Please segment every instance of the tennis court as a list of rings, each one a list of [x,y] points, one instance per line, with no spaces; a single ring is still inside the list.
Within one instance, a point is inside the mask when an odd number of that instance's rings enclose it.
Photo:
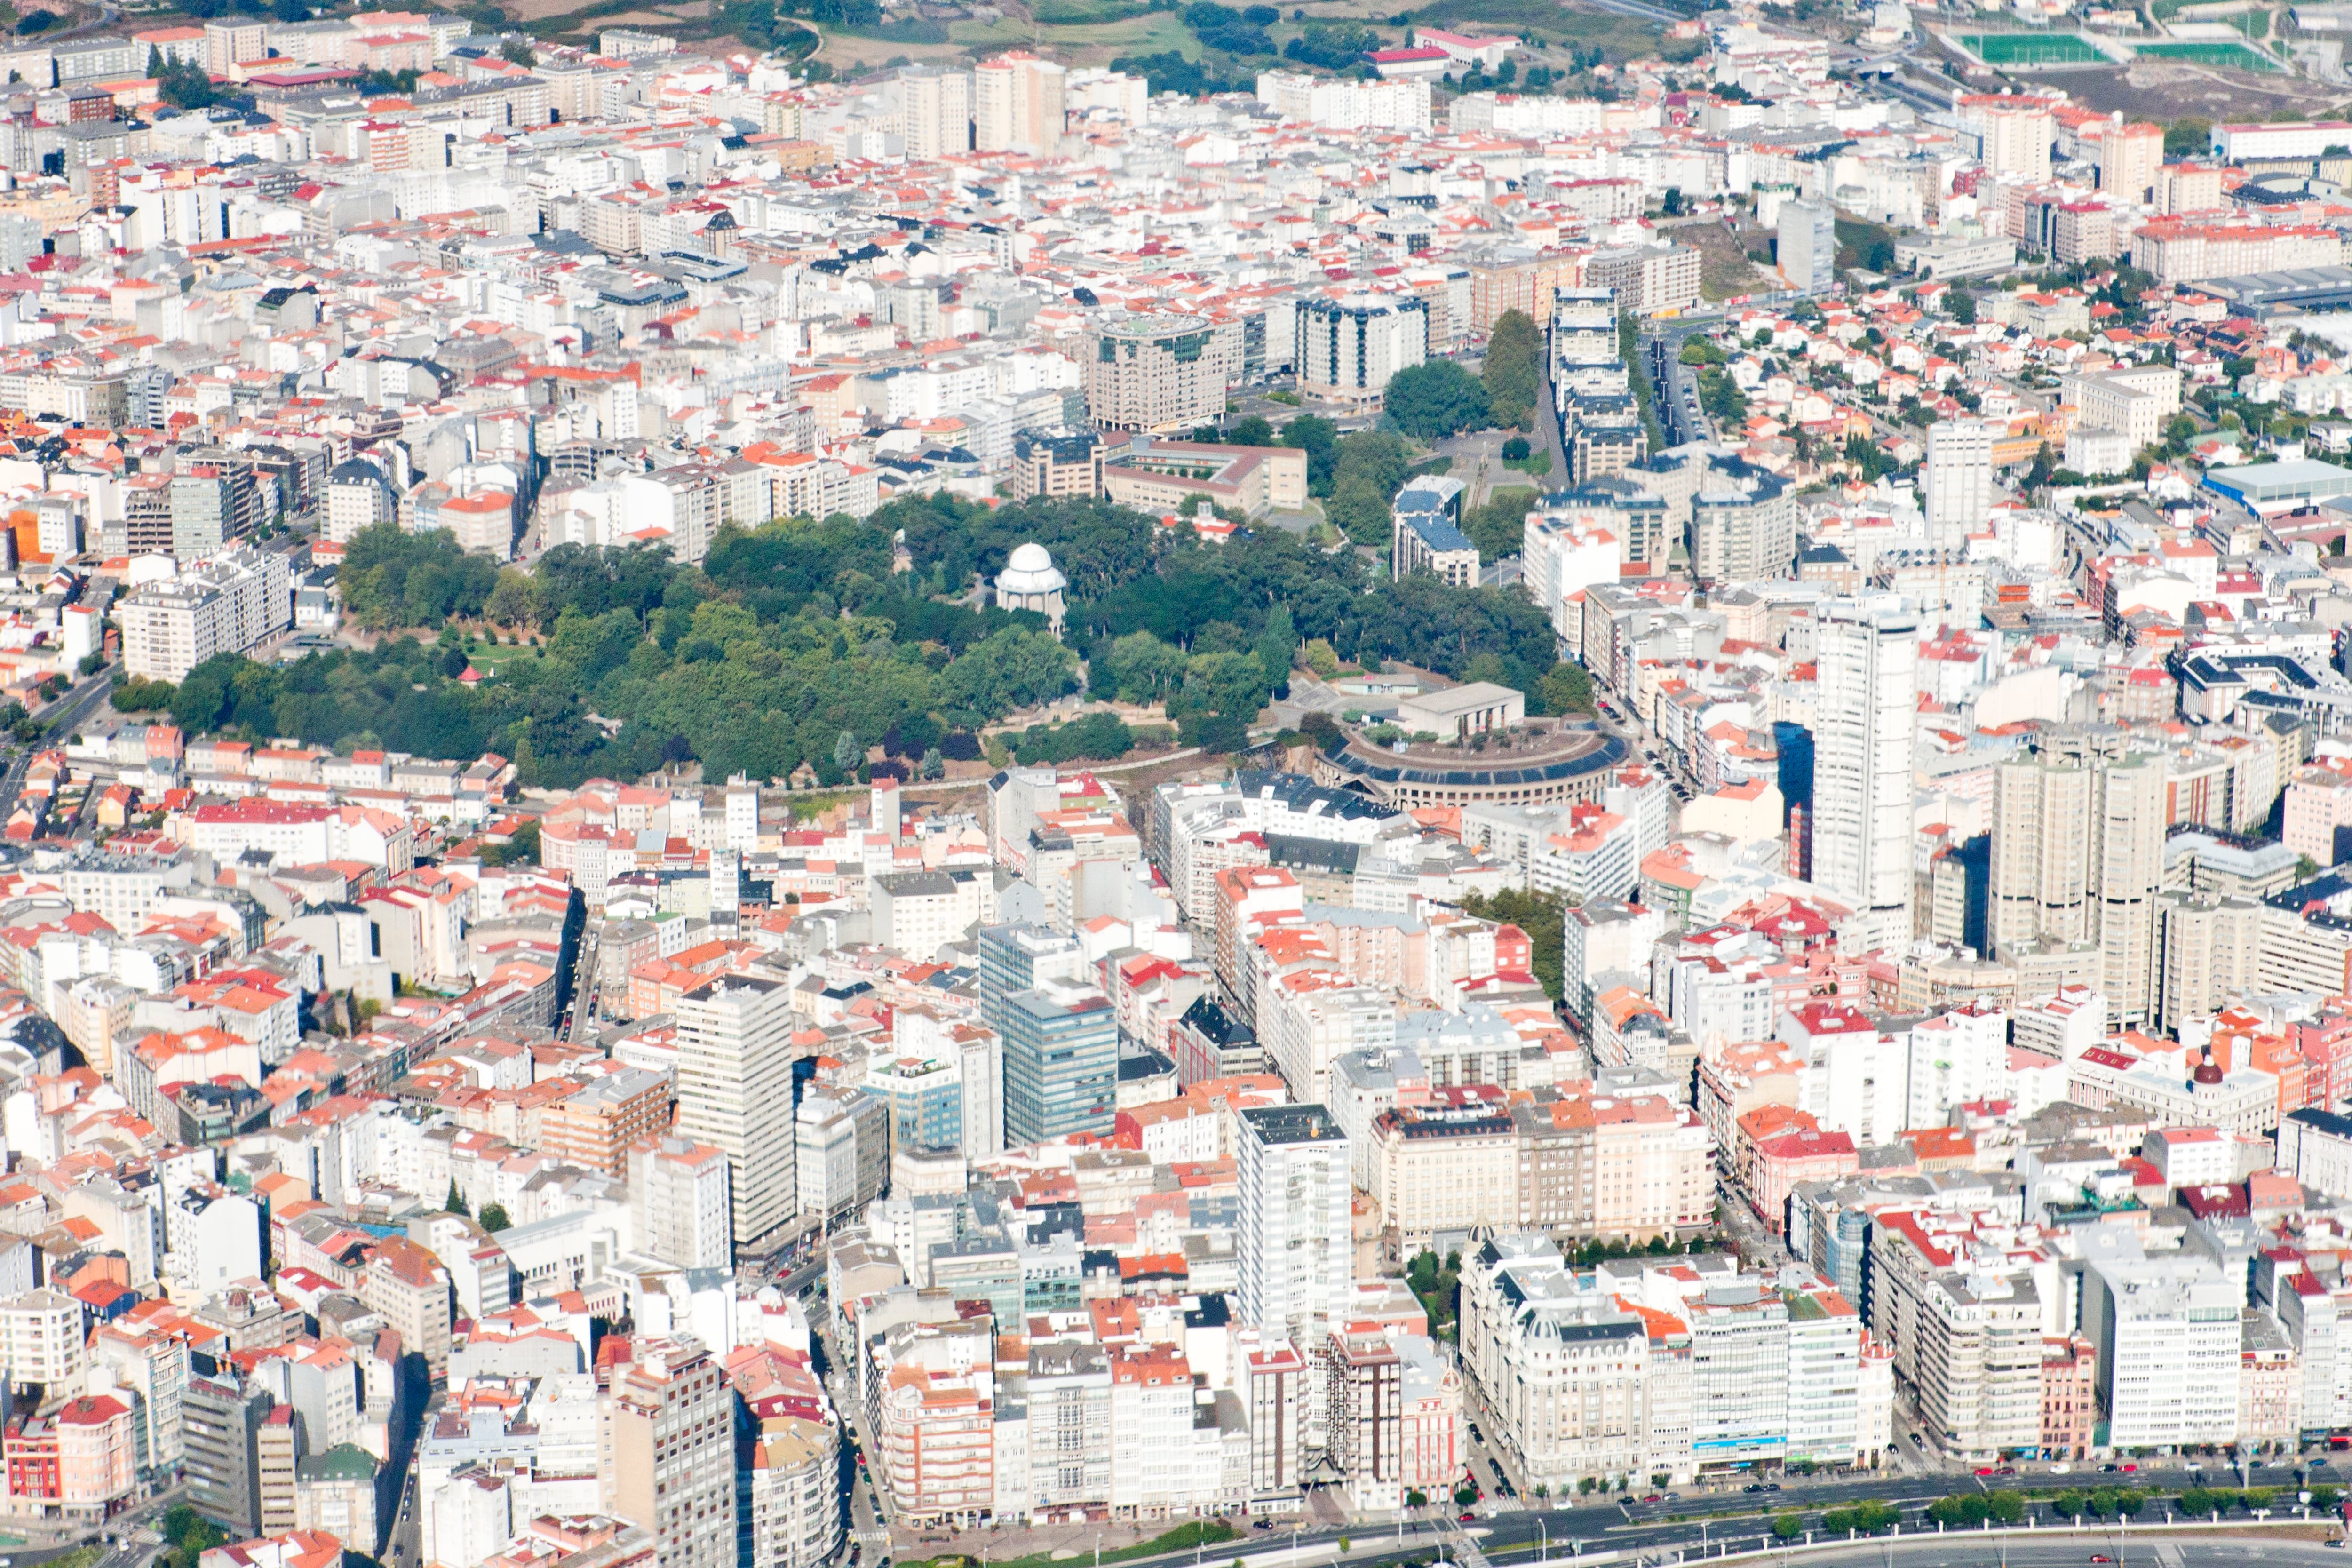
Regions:
[[[2011,33],[1960,36],[1960,42],[1990,66],[2101,63],[2107,57],[2078,35],[2068,33]]]
[[[2276,72],[2280,68],[2275,59],[2239,43],[2169,42],[2134,45],[2137,56],[2261,72]]]

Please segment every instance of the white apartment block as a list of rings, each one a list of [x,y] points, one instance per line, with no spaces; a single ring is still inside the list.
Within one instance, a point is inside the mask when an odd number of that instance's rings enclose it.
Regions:
[[[1687,1323],[1625,1309],[1603,1282],[1565,1266],[1555,1245],[1538,1232],[1498,1233],[1465,1263],[1461,1310],[1461,1358],[1465,1372],[1481,1387],[1497,1428],[1488,1439],[1510,1451],[1528,1480],[1569,1494],[1585,1479],[1604,1484],[1661,1473],[1680,1483],[1693,1475],[1694,1362]]]
[[[733,1260],[728,1160],[719,1149],[671,1138],[653,1139],[629,1151],[630,1201],[637,1248],[654,1258],[683,1268],[728,1268]]]
[[[784,1110],[792,1105],[792,1034],[794,1025],[788,985],[780,979],[730,974],[687,992],[677,1003],[678,1107],[674,1128],[679,1137],[719,1148],[730,1164],[735,1240],[749,1244],[790,1220],[798,1211],[793,1121]]]
[[[22,1383],[37,1383],[47,1389],[77,1387],[86,1363],[81,1303],[62,1292],[38,1288],[0,1301],[0,1364],[5,1364],[12,1378]]]
[[[2110,1442],[2116,1448],[2231,1443],[2236,1438],[2241,1365],[2240,1313],[2245,1290],[2206,1256],[2183,1255],[2098,1262],[2084,1275],[2082,1312],[2084,1331],[2098,1350],[2099,1393],[2110,1416]]]
[[[1353,1291],[1352,1192],[1348,1140],[1323,1105],[1301,1105],[1245,1109],[1237,1117],[1239,1208],[1236,1250],[1240,1263],[1239,1316],[1242,1322],[1298,1344],[1321,1345]],[[1319,1399],[1307,1422],[1310,1434],[1319,1428]]]
[[[169,583],[149,585],[126,595],[116,609],[122,633],[126,673],[132,677],[177,683],[197,666],[223,653],[243,653],[292,625],[291,579],[283,554],[240,546],[193,568]]]
[[[2062,391],[2079,409],[2079,423],[2082,427],[2114,431],[2126,435],[2136,451],[2161,439],[2164,424],[2180,410],[2181,372],[2170,365],[2139,365],[2076,374],[2064,379]]]
[[[2352,1119],[2326,1110],[2305,1109],[2294,1111],[2283,1120],[2276,1131],[2278,1173],[2292,1176],[2306,1187],[2335,1197],[2352,1197]]]

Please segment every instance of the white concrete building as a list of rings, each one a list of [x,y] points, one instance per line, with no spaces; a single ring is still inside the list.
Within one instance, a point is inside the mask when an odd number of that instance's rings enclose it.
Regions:
[[[1300,389],[1313,395],[1367,404],[1378,402],[1391,377],[1400,371],[1423,363],[1428,350],[1428,303],[1414,295],[1355,293],[1335,299],[1320,297],[1299,301],[1296,310]]]
[[[1238,1114],[1239,1216],[1235,1247],[1240,1264],[1239,1314],[1241,1322],[1300,1344],[1322,1344],[1353,1292],[1352,1196],[1349,1142],[1325,1107],[1312,1104],[1247,1109]],[[1320,1400],[1309,1389],[1314,1410],[1306,1422],[1310,1436],[1320,1430]]]
[[[1938,548],[1958,548],[1968,535],[1987,526],[1993,497],[1991,426],[1973,418],[1941,421],[1929,427],[1922,472],[1923,504],[1931,544]]]
[[[125,671],[131,677],[178,683],[194,668],[218,655],[245,652],[292,625],[291,581],[284,554],[240,546],[188,570],[173,581],[142,587],[123,597],[115,610],[122,631]]]
[[[2109,1442],[2117,1448],[2231,1443],[2237,1436],[2241,1354],[2239,1316],[2245,1290],[2206,1254],[2184,1254],[2097,1262],[2084,1276],[2082,1316],[2084,1332],[2097,1347],[2099,1392],[2110,1417]]]
[[[652,1257],[685,1268],[728,1268],[733,1260],[729,1162],[718,1147],[665,1136],[629,1150],[629,1194],[636,1249]]]
[[[794,1158],[794,1123],[780,1109],[792,1105],[792,1034],[795,1023],[789,985],[780,979],[738,974],[715,979],[682,995],[677,1012],[679,1063],[677,1110],[673,1129],[679,1137],[718,1147],[730,1165],[734,1238],[745,1244],[756,1241],[799,1213]]]
[[[1826,890],[1852,903],[1868,926],[1865,946],[1907,942],[1913,884],[1912,766],[1917,727],[1916,667],[1918,618],[1909,601],[1893,594],[1827,602],[1822,608],[1817,634],[1818,703],[1815,756],[1813,879]]]
[[[2336,1197],[2352,1197],[2352,1118],[2319,1109],[2302,1109],[2284,1118],[2276,1131],[2277,1172],[2291,1176],[2310,1189]]]

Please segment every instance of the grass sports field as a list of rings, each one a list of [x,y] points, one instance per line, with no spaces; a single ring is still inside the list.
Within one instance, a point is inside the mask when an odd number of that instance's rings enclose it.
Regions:
[[[2268,72],[2279,70],[2278,62],[2257,50],[2235,43],[2172,42],[2135,45],[2135,53],[2140,57],[2232,68]]]
[[[1960,41],[1990,66],[2097,63],[2107,58],[2077,35],[2067,33],[2016,33],[1961,36]]]

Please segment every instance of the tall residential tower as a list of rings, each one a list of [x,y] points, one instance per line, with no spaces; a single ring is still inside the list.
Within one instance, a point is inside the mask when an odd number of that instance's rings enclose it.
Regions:
[[[794,1138],[791,991],[782,979],[730,973],[711,980],[681,995],[677,1013],[679,1065],[676,1136],[721,1151],[730,1168],[734,1241],[749,1245],[794,1217],[798,1210]]]
[[[1824,603],[1817,629],[1818,704],[1814,768],[1813,879],[1868,917],[1873,943],[1897,943],[1909,940],[1912,889],[1912,785],[1917,705],[1916,684],[1918,620],[1909,600],[1890,594]]]

